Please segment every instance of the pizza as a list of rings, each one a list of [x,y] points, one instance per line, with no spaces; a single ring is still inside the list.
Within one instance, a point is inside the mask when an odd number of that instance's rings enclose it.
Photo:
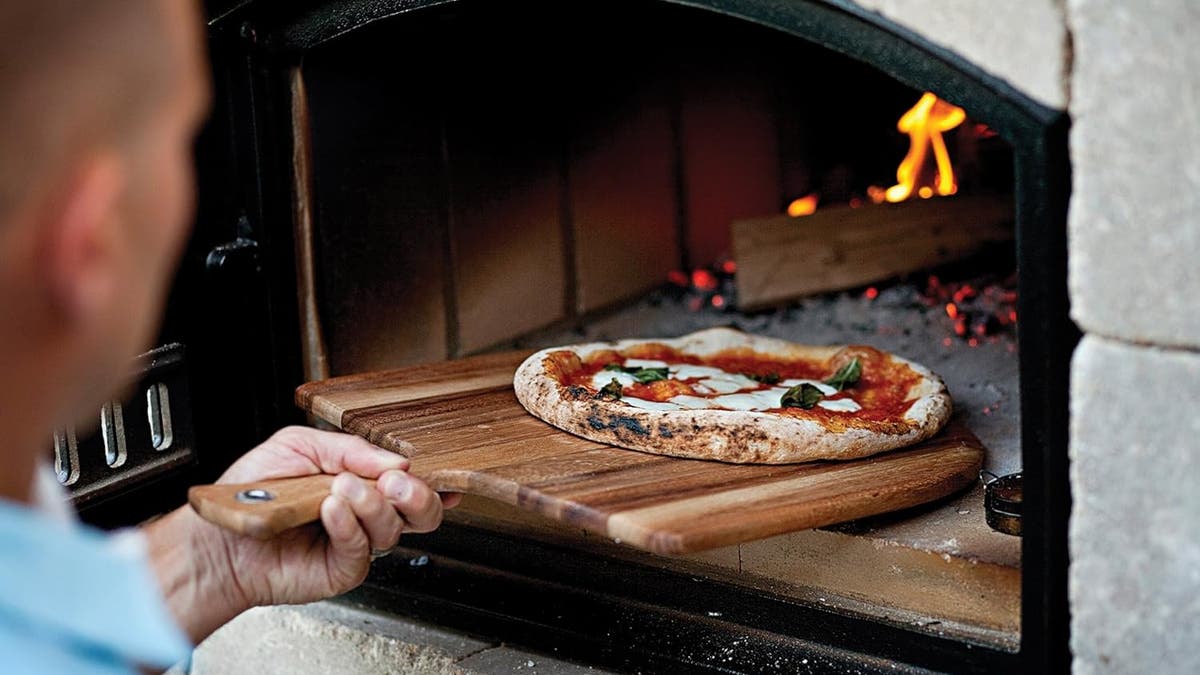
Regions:
[[[830,459],[854,459],[917,443],[939,432],[951,415],[951,401],[943,381],[926,367],[869,346],[809,346],[717,327],[672,339],[650,340],[636,339],[548,348],[531,355],[517,370],[513,382],[519,402],[533,415],[561,429],[595,441],[651,453],[741,463],[786,463]]]

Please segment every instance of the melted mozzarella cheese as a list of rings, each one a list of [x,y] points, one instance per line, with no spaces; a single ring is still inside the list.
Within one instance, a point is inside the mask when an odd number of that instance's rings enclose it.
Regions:
[[[636,383],[637,379],[633,375],[619,371],[611,371],[603,370],[592,376],[592,387],[598,391],[615,379],[619,382],[622,387],[626,387]]]
[[[679,410],[682,406],[669,402],[661,402],[651,401],[634,397],[625,396],[619,400],[639,409],[654,411],[660,411]]]
[[[781,386],[789,388],[807,383],[817,388],[822,394],[827,396],[837,393],[838,389],[819,381],[803,379],[788,379],[780,383]]]
[[[730,394],[741,390],[744,387],[739,383],[724,379],[711,378],[709,379],[701,380],[699,384],[705,387],[715,393],[724,394]]]
[[[787,390],[773,389],[752,392],[738,393],[715,397],[712,402],[721,407],[732,410],[755,411],[761,411],[780,407],[780,401],[782,394]]]
[[[666,362],[659,360],[651,360],[630,358],[625,360],[624,366],[630,368],[656,368],[669,367]]]
[[[728,374],[722,369],[713,367],[685,364],[670,366],[670,373],[674,379],[685,380],[699,378],[720,377]]]
[[[721,375],[701,380],[699,384],[703,385],[717,393],[725,394],[737,392],[746,389],[753,389],[759,386],[758,382],[750,378],[737,374],[724,373]]]
[[[713,400],[699,396],[682,395],[678,395],[669,399],[670,402],[676,404],[685,409],[702,409],[715,407],[717,405]]]
[[[840,399],[818,401],[817,405],[825,409],[838,412],[856,412],[861,410],[861,406],[854,400],[846,398]]]

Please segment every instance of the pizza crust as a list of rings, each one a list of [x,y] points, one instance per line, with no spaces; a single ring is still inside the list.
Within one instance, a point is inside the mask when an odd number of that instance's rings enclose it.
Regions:
[[[559,382],[554,371],[565,366],[548,355],[558,352],[572,352],[581,359],[598,350],[623,350],[649,343],[662,344],[699,357],[743,347],[774,358],[828,359],[843,348],[839,346],[808,346],[717,327],[673,339],[649,340],[641,339],[550,348],[535,353],[520,365],[514,377],[514,389],[521,404],[535,416],[561,429],[594,441],[657,454],[740,463],[780,464],[817,460],[842,460],[859,458],[917,443],[936,434],[949,419],[952,407],[945,385],[939,377],[920,365],[890,354],[890,359],[907,365],[921,377],[909,390],[908,399],[914,401],[903,415],[904,422],[887,429],[850,427],[833,431],[814,420],[762,412],[713,409],[657,411],[643,410],[615,401],[594,399]]]

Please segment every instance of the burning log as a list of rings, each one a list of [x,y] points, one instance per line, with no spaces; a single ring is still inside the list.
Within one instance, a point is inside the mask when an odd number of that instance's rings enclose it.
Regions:
[[[811,215],[795,218],[784,215],[733,222],[732,233],[738,280],[738,306],[746,311],[756,309],[811,294],[854,288],[961,259],[992,243],[1012,240],[1013,204],[1011,197],[987,196],[957,196],[890,204],[823,207]]]

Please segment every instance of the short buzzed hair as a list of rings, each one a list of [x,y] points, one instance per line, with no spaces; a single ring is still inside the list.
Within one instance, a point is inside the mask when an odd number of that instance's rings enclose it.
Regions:
[[[60,169],[62,163],[91,144],[114,142],[136,127],[145,114],[168,94],[170,77],[156,51],[168,44],[163,33],[164,0],[0,0],[0,227],[50,173]]]

